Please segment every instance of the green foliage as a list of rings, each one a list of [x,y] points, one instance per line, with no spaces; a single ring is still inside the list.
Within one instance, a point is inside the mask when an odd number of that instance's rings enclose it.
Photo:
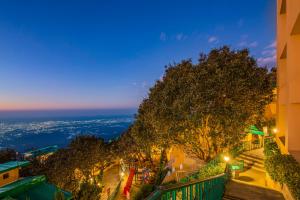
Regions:
[[[48,158],[45,162],[41,163],[32,163],[35,165],[32,167],[33,175],[42,174],[46,175],[48,180],[59,187],[73,193],[77,193],[81,181],[85,181],[90,178],[91,174],[93,174],[93,170],[98,170],[102,171],[109,165],[112,158],[112,154],[110,152],[110,147],[105,143],[103,139],[97,138],[93,136],[79,136],[74,139],[67,148],[59,150]],[[94,177],[96,181],[99,179]]]
[[[98,187],[96,184],[92,184],[88,182],[85,182],[81,184],[80,189],[75,196],[75,200],[99,200],[101,197],[102,188]]]
[[[146,185],[142,185],[138,192],[134,195],[132,199],[135,200],[142,200],[144,199],[152,193],[150,192],[153,192],[155,188],[154,185],[150,184],[144,184]]]
[[[178,182],[175,180],[170,180],[172,181],[165,182],[160,185],[163,186],[164,186],[176,184]]]
[[[190,155],[207,161],[227,148],[230,148],[238,143],[243,136],[244,129],[260,120],[264,113],[265,106],[271,102],[273,97],[272,91],[274,87],[273,80],[273,75],[265,68],[258,67],[255,59],[251,57],[246,49],[238,51],[233,50],[225,46],[218,49],[214,49],[207,55],[202,54],[199,59],[199,63],[193,64],[191,60],[185,60],[180,63],[168,66],[162,79],[156,82],[156,84],[150,89],[148,98],[143,101],[139,108],[135,123],[132,129],[132,135],[146,156],[152,150],[148,148],[152,146],[162,149],[174,144],[184,145],[184,150]]]
[[[273,180],[282,184],[285,183],[291,191],[295,199],[300,199],[300,166],[298,162],[290,155],[275,154],[275,155],[268,157],[265,161],[265,167],[268,173]]]
[[[264,153],[266,157],[265,162],[265,167],[268,173],[272,179],[273,180],[280,183],[281,184],[286,184],[290,190],[295,199],[300,199],[300,166],[298,162],[290,155],[285,155],[281,154],[276,143],[274,142],[270,142],[265,144],[265,148]]]
[[[220,156],[217,156],[217,157],[209,162],[199,170],[199,174],[198,178],[201,179],[208,178],[212,176],[216,176],[216,175],[224,173],[226,164],[223,162],[221,162],[221,160]]]
[[[267,158],[268,157],[280,154],[280,151],[278,147],[277,143],[272,141],[273,142],[266,142],[264,148],[264,154]]]
[[[16,151],[12,149],[7,148],[5,149],[1,149],[0,152],[0,164],[11,161],[16,160]]]

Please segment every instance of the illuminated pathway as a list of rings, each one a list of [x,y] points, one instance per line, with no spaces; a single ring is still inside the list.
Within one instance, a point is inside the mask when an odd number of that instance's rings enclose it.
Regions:
[[[227,184],[226,189],[224,200],[234,199],[237,200],[284,200],[283,194],[271,188],[266,186],[266,174],[263,163],[264,161],[263,149],[256,149],[258,150],[253,150],[239,156],[238,159],[244,160],[245,164],[248,163],[248,167],[245,167],[245,171],[241,173],[238,178],[232,180]]]

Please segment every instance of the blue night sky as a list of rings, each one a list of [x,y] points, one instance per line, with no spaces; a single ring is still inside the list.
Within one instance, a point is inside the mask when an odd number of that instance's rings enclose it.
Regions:
[[[256,57],[261,65],[275,66],[275,47],[274,42],[276,37],[275,0],[197,0],[193,1],[159,0],[126,0],[70,1],[56,0],[18,1],[10,0],[0,2],[0,110],[39,109],[106,108],[136,108],[147,94],[147,90],[162,76],[165,65],[187,58],[192,58],[195,62],[200,52],[207,52],[212,48],[227,44],[236,49],[246,47],[251,50],[251,54]]]

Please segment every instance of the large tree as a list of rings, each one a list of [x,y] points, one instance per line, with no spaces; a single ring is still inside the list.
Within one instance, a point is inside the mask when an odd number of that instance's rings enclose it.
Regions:
[[[60,150],[49,157],[44,163],[34,162],[33,173],[36,174],[45,174],[49,181],[57,185],[62,188],[72,192],[74,195],[79,189],[80,183],[88,181],[97,182],[98,180],[95,175],[104,170],[110,163],[112,159],[112,154],[110,153],[110,149],[109,144],[105,143],[103,139],[92,136],[79,136],[73,139],[68,147]]]
[[[184,150],[193,155],[201,159],[207,160],[218,153],[236,144],[243,136],[242,132],[249,126],[256,123],[262,116],[266,105],[271,102],[273,95],[272,91],[274,87],[272,77],[266,68],[259,67],[254,58],[250,56],[247,49],[236,51],[226,46],[218,49],[214,49],[207,55],[201,54],[198,63],[193,64],[191,60],[185,60],[178,64],[171,65],[167,68],[163,79],[158,81],[150,90],[148,98],[144,100],[140,107],[137,117],[138,122],[149,128],[149,130],[140,134],[140,136],[146,138],[152,135],[157,139],[155,142],[163,148],[167,147],[171,144],[179,144],[184,146]]]

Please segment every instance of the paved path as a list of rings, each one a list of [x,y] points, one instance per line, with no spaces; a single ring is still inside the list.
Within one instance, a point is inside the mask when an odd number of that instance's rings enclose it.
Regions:
[[[284,200],[283,196],[280,192],[273,190],[261,187],[250,185],[244,183],[232,181],[230,181],[226,186],[225,198],[227,195],[231,197],[235,197],[236,199],[245,200]]]
[[[234,181],[243,183],[251,185],[272,189],[274,188],[272,188],[266,184],[266,171],[264,167],[264,158],[263,149],[261,148],[262,149],[258,149],[246,152],[242,154],[243,156],[239,159],[241,159],[245,161],[245,168],[243,172],[241,172],[237,178],[233,179]],[[246,160],[249,160],[254,163],[250,165],[250,167],[246,165]],[[250,157],[246,158],[248,154]]]
[[[252,200],[284,200],[283,194],[279,192],[270,187],[266,186],[266,173],[263,164],[260,164],[261,168],[256,169],[252,167],[245,169],[245,171],[240,173],[238,178],[232,180],[226,185],[225,198],[223,199],[229,199]],[[252,150],[253,151],[246,152],[242,158],[247,159],[247,155],[255,158],[259,162],[263,163],[264,157],[262,149]],[[253,158],[248,157],[251,161]]]
[[[101,200],[107,200],[107,189],[110,188],[110,192],[112,193],[114,191],[120,180],[120,176],[119,167],[120,169],[119,165],[115,165],[105,171],[103,175],[103,179],[104,187],[101,197]]]

